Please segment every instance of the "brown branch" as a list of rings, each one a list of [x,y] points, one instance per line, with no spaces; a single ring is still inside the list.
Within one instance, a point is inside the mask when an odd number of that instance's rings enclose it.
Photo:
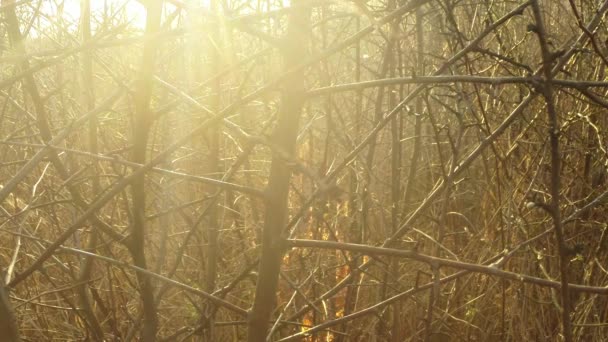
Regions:
[[[546,103],[547,113],[549,124],[549,130],[551,157],[551,178],[550,191],[551,195],[550,212],[554,225],[555,236],[559,254],[559,264],[561,279],[562,323],[564,338],[565,342],[571,342],[573,339],[570,313],[572,309],[568,279],[569,254],[565,241],[561,219],[560,199],[561,183],[561,159],[559,141],[560,130],[559,119],[554,99],[554,92],[552,83],[553,75],[551,68],[551,63],[553,62],[552,53],[549,49],[547,41],[547,34],[538,0],[532,0],[532,6],[535,22],[535,32],[537,35],[542,54],[543,64],[543,74],[545,79],[540,88]]]
[[[150,171],[180,179],[183,179],[210,185],[229,190],[249,195],[256,198],[264,198],[264,192],[260,190],[250,187],[203,176],[198,176],[182,172],[170,170],[158,167],[152,167]],[[49,148],[55,150],[105,161],[120,165],[128,166],[135,169],[142,168],[144,164],[137,163],[112,156],[61,147],[57,145],[28,143],[24,143],[13,141],[0,141],[0,145],[37,147],[42,149]]]
[[[563,288],[563,284],[560,282],[502,270],[498,268],[501,262],[500,258],[497,262],[490,265],[482,265],[447,259],[426,255],[413,250],[404,250],[398,249],[332,241],[299,239],[288,239],[285,243],[286,248],[313,248],[348,251],[355,252],[371,256],[388,256],[400,258],[404,258],[419,261],[431,265],[435,264],[443,267],[447,267],[495,276],[505,279],[520,282],[558,289]],[[568,284],[569,287],[576,291],[604,295],[608,295],[608,287],[598,287],[574,284]]]
[[[199,296],[208,300],[221,307],[223,307],[243,317],[247,317],[248,311],[220,298],[221,290],[219,294],[210,294],[204,291],[195,288],[159,274],[153,272],[119,260],[82,250],[61,245],[57,249],[64,252],[81,255],[97,259],[116,266],[133,270],[144,275],[161,281],[168,284]],[[13,232],[11,230],[10,234],[17,235],[43,243],[50,244],[51,242],[31,235]]]
[[[323,95],[349,91],[359,91],[367,88],[378,87],[382,87],[392,85],[420,84],[427,85],[461,83],[486,84],[494,86],[510,84],[517,84],[536,85],[541,81],[541,77],[519,77],[515,76],[509,77],[472,76],[466,75],[438,75],[436,76],[420,76],[404,77],[381,79],[323,87],[311,90],[306,93],[306,97],[315,97]],[[608,88],[608,82],[603,81],[573,80],[553,79],[550,81],[556,85],[569,88],[583,89],[594,87]]]
[[[531,102],[536,97],[536,93],[532,93],[522,101],[502,123],[471,152],[457,166],[446,181],[452,181],[454,176],[467,169],[481,154],[490,145],[500,136]],[[397,233],[390,239],[385,242],[384,246],[389,246],[392,241],[395,241],[409,230],[410,225],[424,212],[442,191],[445,184],[445,182],[438,185],[410,215],[401,226]],[[557,73],[570,59],[586,36],[582,34],[559,59],[552,71],[553,73]],[[331,179],[337,175],[359,152],[365,145],[365,143],[369,138],[369,134],[361,144],[357,146],[331,174],[326,178]],[[352,275],[348,275],[338,284],[314,301],[316,303],[324,299],[330,298],[340,291],[349,282]],[[607,1],[588,24],[589,29],[595,28],[600,22],[608,6]],[[528,1],[497,21],[503,23],[516,14],[521,14],[524,8],[530,5]],[[305,306],[289,318],[291,320],[302,315],[311,308]],[[300,211],[291,221],[286,228],[291,229],[304,212]],[[397,108],[387,114],[387,118],[396,113],[401,106],[405,104],[410,97],[408,97],[399,104]],[[480,41],[482,38],[497,27],[491,24],[490,31],[484,31],[474,42]],[[316,193],[302,206],[307,209],[315,197]],[[464,51],[472,47],[470,45],[457,54],[462,56]],[[381,129],[376,127],[370,134],[373,134]],[[370,261],[360,267],[364,268],[370,265]],[[291,231],[291,237],[296,232]],[[453,62],[454,58],[449,60]],[[416,93],[417,89],[412,92]]]

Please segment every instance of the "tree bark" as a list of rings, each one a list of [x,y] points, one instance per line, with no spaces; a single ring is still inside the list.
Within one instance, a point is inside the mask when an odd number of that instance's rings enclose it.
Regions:
[[[89,291],[89,284],[93,267],[93,258],[89,256],[82,258],[80,271],[78,278],[78,285],[77,289],[80,302],[89,327],[95,340],[102,341],[104,337],[103,330],[96,316],[92,306]],[[88,50],[83,53],[82,60],[83,67],[82,74],[82,81],[83,101],[88,113],[95,108],[95,101],[93,81],[92,57],[92,50]],[[83,0],[81,4],[81,23],[82,41],[84,45],[91,40],[91,15],[90,0]],[[89,147],[90,153],[98,154],[98,143],[97,139],[98,129],[98,120],[96,116],[92,116],[89,121],[88,133]],[[97,165],[95,165],[92,177],[92,182],[91,197],[94,198],[100,191],[100,184],[98,176]],[[98,238],[98,231],[93,228],[86,246],[87,251],[94,253]]]
[[[285,225],[288,213],[288,198],[291,169],[285,161],[275,154],[273,156],[266,193],[266,204],[265,218],[262,236],[262,252],[254,302],[248,322],[248,342],[265,342],[268,329],[269,321],[276,304],[276,292],[278,285],[278,279],[284,251],[282,243],[282,231]],[[278,122],[273,133],[273,141],[277,146],[282,146],[287,153],[294,154],[304,94],[304,72],[300,70],[288,75],[283,84]],[[284,42],[283,51],[284,68],[287,72],[299,62],[307,53],[309,18],[309,10],[301,8],[292,12],[289,20],[287,36]],[[304,1],[299,0],[291,2],[294,7]]]
[[[135,112],[133,138],[132,161],[139,164],[145,164],[149,132],[153,121],[150,104],[155,63],[158,46],[154,40],[147,40],[144,46],[141,67],[138,75],[135,99]],[[145,174],[134,179],[131,185],[132,201],[132,214],[131,233],[128,245],[134,265],[143,269],[147,269],[147,263],[145,253],[146,220],[145,215],[146,198],[145,189]],[[158,322],[152,282],[150,278],[138,272],[137,276],[143,308],[142,342],[155,341]],[[162,6],[162,0],[147,1],[146,35],[150,37],[159,31],[161,18]]]

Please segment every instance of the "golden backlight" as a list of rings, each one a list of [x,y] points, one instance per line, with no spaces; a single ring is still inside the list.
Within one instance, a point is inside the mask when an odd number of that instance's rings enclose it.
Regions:
[[[102,14],[109,16],[119,15],[125,17],[132,27],[138,29],[144,29],[146,21],[146,9],[142,2],[134,0],[90,0],[90,4],[92,16],[98,16]],[[81,7],[85,0],[65,0],[63,7],[64,16],[77,21],[81,15]]]

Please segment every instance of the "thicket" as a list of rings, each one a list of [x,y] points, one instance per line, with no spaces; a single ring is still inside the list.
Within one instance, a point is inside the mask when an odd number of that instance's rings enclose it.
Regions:
[[[1,1],[0,158],[0,268],[0,338],[4,341],[85,340],[106,341],[470,341],[601,341],[608,338],[608,273],[606,241],[607,109],[608,26],[605,19],[608,1],[586,0],[326,0],[149,0],[140,2],[146,26],[138,28],[126,1],[80,2],[80,15],[69,15],[67,0]]]

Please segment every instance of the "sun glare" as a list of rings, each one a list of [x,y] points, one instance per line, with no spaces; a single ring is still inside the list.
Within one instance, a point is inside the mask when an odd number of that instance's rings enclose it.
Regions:
[[[130,0],[91,0],[90,2],[92,16],[96,16],[103,15],[107,17],[116,16],[122,16],[133,28],[141,30],[145,29],[146,17],[146,11],[145,7],[140,1]],[[81,6],[82,0],[65,0],[63,7],[64,15],[77,22],[81,15]]]

